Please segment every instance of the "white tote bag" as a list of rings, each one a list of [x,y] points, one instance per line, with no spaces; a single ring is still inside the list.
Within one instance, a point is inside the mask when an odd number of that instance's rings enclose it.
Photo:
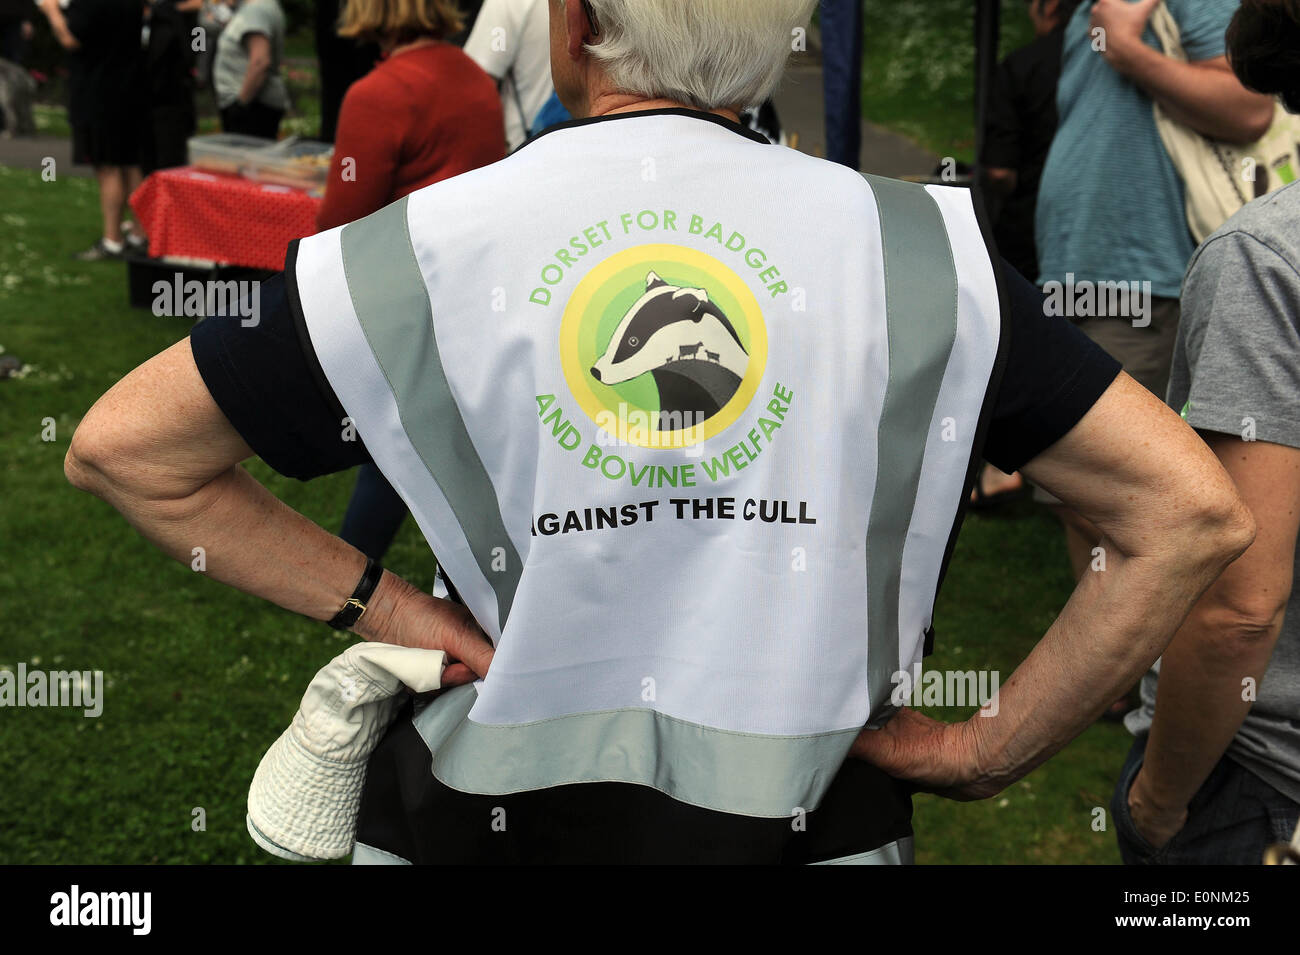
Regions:
[[[1199,244],[1246,203],[1300,178],[1300,116],[1289,114],[1278,101],[1272,126],[1263,137],[1254,143],[1237,145],[1210,139],[1171,118],[1157,102],[1154,106],[1155,121],[1165,147],[1185,184],[1187,218],[1191,233]],[[1151,25],[1168,56],[1186,62],[1188,58],[1182,46],[1179,27],[1165,4],[1161,3],[1153,10]]]

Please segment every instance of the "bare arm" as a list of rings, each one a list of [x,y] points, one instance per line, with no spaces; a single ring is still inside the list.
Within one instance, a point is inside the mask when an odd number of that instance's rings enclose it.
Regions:
[[[979,798],[995,794],[1036,767],[1080,733],[1157,658],[1199,595],[1253,540],[1254,524],[1230,480],[1209,449],[1177,415],[1124,373],[1069,433],[1023,469],[1026,474],[1096,524],[1104,533],[1105,570],[1086,573],[1056,621],[999,691],[997,716],[974,716],[963,723],[942,724],[905,709],[881,730],[861,733],[852,752],[895,775],[959,798]]]
[[[1184,825],[1188,804],[1223,755],[1252,706],[1243,688],[1248,677],[1257,687],[1265,674],[1280,631],[1291,591],[1297,536],[1300,531],[1300,450],[1263,442],[1243,442],[1239,437],[1209,432],[1204,437],[1235,481],[1260,530],[1253,545],[1226,570],[1198,602],[1163,655],[1155,715],[1142,767],[1129,795],[1138,830],[1157,848],[1169,840]]]
[[[321,622],[333,617],[352,593],[365,567],[365,555],[284,505],[237,464],[253,454],[214,403],[197,369],[186,338],[128,374],[96,403],[75,431],[64,467],[70,483],[108,501],[145,537],[170,556],[189,564],[194,547],[204,547],[208,576]],[[354,631],[368,639],[408,646],[441,649],[468,666],[449,667],[443,678],[448,686],[485,674],[493,652],[466,609],[426,594],[387,571]]]
[[[1270,97],[1249,91],[1235,77],[1225,56],[1191,63],[1178,61],[1142,42],[1142,31],[1159,0],[1139,0],[1135,4],[1122,0],[1098,0],[1092,11],[1092,27],[1105,29],[1105,47],[1102,54],[1115,70],[1139,86],[1177,121],[1209,137],[1233,143],[1247,143],[1259,139],[1270,126],[1274,113],[1274,100]]]
[[[48,19],[53,33],[56,39],[65,49],[72,50],[78,49],[81,44],[71,32],[57,0],[42,0],[39,7]]]
[[[1257,140],[1269,129],[1274,113],[1274,101],[1269,97],[1246,90],[1233,73],[1226,57],[1191,63],[1174,60],[1142,43],[1126,53],[1124,59],[1112,61],[1120,71],[1135,81],[1176,120],[1208,137],[1232,143],[1248,143]]]
[[[255,100],[264,83],[271,65],[271,50],[269,38],[265,34],[253,33],[247,35],[242,39],[249,52],[249,60],[238,96],[239,102],[246,104]]]

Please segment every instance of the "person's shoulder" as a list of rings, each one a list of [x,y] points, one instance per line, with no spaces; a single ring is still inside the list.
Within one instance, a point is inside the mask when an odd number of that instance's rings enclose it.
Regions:
[[[423,49],[413,50],[392,58],[382,60],[367,74],[353,83],[344,96],[356,105],[365,104],[368,108],[385,109],[396,100],[405,104],[430,103],[448,94],[461,101],[472,86],[481,83],[481,92],[497,97],[495,83],[472,58],[452,44],[440,43]]]
[[[1300,232],[1296,225],[1300,220],[1300,180],[1246,204],[1205,240],[1194,257],[1190,267],[1194,268],[1203,260],[1212,259],[1229,246],[1240,248],[1247,258],[1253,258],[1252,249],[1260,256],[1268,257],[1269,252],[1288,263],[1300,278]]]
[[[1005,56],[999,65],[999,69],[1009,77],[1014,78],[1021,77],[1030,70],[1035,61],[1033,53],[1033,43],[1015,49]]]
[[[350,84],[344,95],[344,102],[354,105],[382,106],[385,99],[396,90],[400,90],[404,85],[401,76],[401,67],[392,60],[384,59],[378,61],[370,71]]]
[[[1014,50],[1004,58],[1003,63],[1006,68],[1013,73],[1022,75],[1035,70],[1044,62],[1050,60],[1059,60],[1063,37],[1063,31],[1057,30],[1039,37],[1029,43]]]
[[[1191,259],[1181,290],[1182,324],[1192,336],[1213,325],[1228,327],[1241,331],[1249,327],[1259,334],[1292,334],[1297,320],[1293,307],[1277,305],[1279,301],[1300,302],[1300,238],[1296,237],[1295,222],[1300,220],[1300,183],[1296,183],[1247,204],[1202,243]]]
[[[422,68],[412,59],[424,51],[413,51],[394,58],[380,60],[368,73],[351,84],[344,95],[344,104],[351,110],[362,110],[365,116],[396,114],[436,95],[436,86],[428,70]]]
[[[268,22],[283,25],[285,18],[283,10],[277,0],[247,0],[238,7],[232,19],[232,24],[235,18],[242,17],[244,21],[249,21],[257,23],[264,23]]]
[[[1240,6],[1240,0],[1164,0],[1175,21],[1181,26],[1187,23],[1194,23],[1215,20],[1230,20]]]
[[[483,68],[480,64],[463,49],[451,43],[444,42],[433,45],[426,53],[426,62],[440,74],[469,84],[478,83],[490,85],[492,92],[496,94],[496,82]]]
[[[1287,247],[1294,255],[1294,260],[1300,263],[1300,231],[1296,228],[1300,220],[1300,180],[1278,189],[1247,204],[1226,223],[1224,229],[1235,231],[1247,231],[1272,245]]]
[[[1240,0],[1165,0],[1169,12],[1182,34],[1185,47],[1189,42],[1194,45],[1207,43],[1216,48],[1221,48],[1224,32],[1240,5]],[[1188,49],[1189,57],[1195,61],[1197,49]]]

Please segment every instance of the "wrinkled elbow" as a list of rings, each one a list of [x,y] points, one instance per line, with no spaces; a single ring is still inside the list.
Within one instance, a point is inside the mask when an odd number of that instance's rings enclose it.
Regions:
[[[1253,592],[1249,594],[1221,593],[1215,589],[1205,596],[1194,612],[1202,624],[1200,628],[1208,636],[1202,648],[1202,653],[1217,666],[1229,668],[1256,655],[1261,647],[1271,647],[1280,631],[1286,608],[1286,599],[1275,599]]]
[[[1242,112],[1238,122],[1239,127],[1233,141],[1240,146],[1256,142],[1268,132],[1272,124],[1275,113],[1274,101],[1269,98],[1260,103],[1253,104],[1251,108]]]
[[[64,463],[64,474],[71,485],[78,489],[99,496],[103,496],[103,490],[107,482],[106,462],[111,459],[111,454],[102,435],[98,434],[93,425],[83,421],[74,433]]]
[[[1219,565],[1220,569],[1225,568],[1243,554],[1253,544],[1257,530],[1257,525],[1251,512],[1234,490],[1226,490],[1201,502],[1199,506],[1197,544],[1207,561]]]
[[[1248,131],[1250,135],[1248,142],[1254,142],[1265,136],[1271,128],[1277,113],[1275,102],[1270,98],[1267,103],[1257,110]]]

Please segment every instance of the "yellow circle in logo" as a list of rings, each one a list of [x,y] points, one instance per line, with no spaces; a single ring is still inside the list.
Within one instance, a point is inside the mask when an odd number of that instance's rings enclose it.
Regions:
[[[652,243],[611,255],[582,279],[567,304],[561,324],[560,343],[563,371],[572,394],[594,423],[618,442],[658,449],[689,447],[716,436],[735,422],[755,396],[765,370],[768,344],[764,319],[754,294],[734,271],[707,253],[676,245]]]

